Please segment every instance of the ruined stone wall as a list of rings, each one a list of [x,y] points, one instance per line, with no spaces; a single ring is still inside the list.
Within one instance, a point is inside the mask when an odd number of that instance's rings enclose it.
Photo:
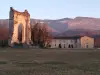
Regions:
[[[22,25],[22,43],[27,43],[28,45],[30,41],[31,43],[31,33],[30,20],[30,15],[26,9],[24,12],[19,12],[15,10],[11,7],[10,9],[9,22],[9,45],[13,45],[14,42],[19,43],[18,36],[18,29],[19,25]]]

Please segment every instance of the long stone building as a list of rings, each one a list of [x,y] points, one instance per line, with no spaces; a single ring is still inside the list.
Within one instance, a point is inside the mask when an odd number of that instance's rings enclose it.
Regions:
[[[94,48],[94,38],[87,36],[73,36],[69,37],[54,37],[51,42],[50,45],[51,48]]]

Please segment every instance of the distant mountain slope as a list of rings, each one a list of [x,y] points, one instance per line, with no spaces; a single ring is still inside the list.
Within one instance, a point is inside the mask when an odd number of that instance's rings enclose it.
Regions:
[[[49,23],[49,26],[53,28],[58,31],[62,32],[67,30],[68,28],[68,24],[59,22],[55,21],[57,22],[53,21]]]
[[[62,19],[58,19],[58,20],[50,20],[48,19],[48,20],[40,20],[40,19],[38,21],[47,22],[49,24],[50,27],[58,31],[63,32],[66,31],[70,29],[70,30],[73,30],[73,29],[89,29],[89,30],[100,30],[100,18],[91,18],[91,17],[76,17],[76,18],[72,19],[71,18],[62,18]],[[36,21],[37,21],[37,20]]]
[[[83,35],[100,35],[100,30],[94,30],[82,29],[70,29],[72,30],[68,30],[64,32],[57,34],[57,36],[70,36]]]
[[[89,29],[93,30],[91,29],[96,30],[100,30],[100,18],[96,18],[84,17],[77,17],[74,19],[69,21],[68,24],[68,26],[69,24],[68,29],[88,29],[91,30]]]
[[[86,17],[77,17],[73,19],[69,18],[65,18],[56,20],[51,20],[47,19],[49,20],[45,19],[47,20],[35,19],[31,19],[31,24],[35,22],[45,22],[49,24],[50,28],[56,29],[54,30],[56,31],[60,31],[61,32],[65,31],[69,29],[91,29],[92,31],[92,29],[96,30],[100,30],[100,18],[96,18]],[[7,19],[0,19],[0,27],[7,27],[8,29],[9,25],[9,20]]]
[[[96,34],[100,34],[100,18],[96,18],[86,17],[77,17],[73,19],[69,18],[65,18],[54,20],[47,19],[43,20],[39,19],[31,19],[31,25],[35,24],[37,22],[43,22],[48,23],[49,27],[48,25],[49,30],[51,30],[53,35],[55,36],[56,35],[62,35],[60,36],[65,35],[63,36],[70,35],[84,35],[88,33],[89,34],[94,34],[92,35]],[[1,27],[0,32],[0,38],[3,34],[4,33],[5,35],[9,33],[7,32],[9,27],[9,20],[7,19],[0,19],[0,29]],[[2,29],[4,28],[5,28],[3,32]]]
[[[44,22],[48,23],[49,27],[53,28],[53,30],[56,30],[58,32],[63,32],[67,30],[68,28],[68,23],[67,25],[68,21],[72,20],[69,18],[62,18],[64,19],[52,20],[47,19],[49,20],[45,19],[47,20],[34,19],[31,19],[31,23],[33,23],[33,21],[36,22]]]

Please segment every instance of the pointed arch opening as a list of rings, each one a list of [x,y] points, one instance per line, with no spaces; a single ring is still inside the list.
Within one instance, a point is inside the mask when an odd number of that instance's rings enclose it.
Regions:
[[[23,26],[24,25],[20,24],[18,26],[18,39],[19,43],[22,43],[23,35]]]

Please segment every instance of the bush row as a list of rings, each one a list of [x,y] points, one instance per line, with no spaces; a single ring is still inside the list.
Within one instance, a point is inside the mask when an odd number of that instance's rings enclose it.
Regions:
[[[0,40],[0,47],[8,47],[8,40]]]

